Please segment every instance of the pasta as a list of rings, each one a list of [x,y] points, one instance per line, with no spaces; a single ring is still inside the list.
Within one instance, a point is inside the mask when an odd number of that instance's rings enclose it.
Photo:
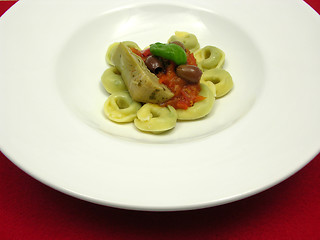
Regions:
[[[202,83],[201,84],[200,83],[201,87],[200,95],[205,97],[205,99],[201,101],[197,102],[191,107],[185,110],[179,109],[176,110],[178,115],[178,120],[193,120],[201,118],[207,115],[211,110],[213,106],[215,99],[215,95],[212,89],[211,89],[206,85]]]
[[[200,46],[198,41],[195,35],[190,33],[178,31],[176,31],[174,35],[169,38],[168,43],[175,41],[177,41],[182,42],[187,49],[191,52],[193,52],[199,49]]]
[[[132,100],[128,92],[122,91],[124,92],[119,92],[111,94],[107,99],[105,102],[104,107],[104,112],[109,119],[116,122],[121,123],[128,122],[132,122],[136,117],[137,112],[140,108],[141,107],[141,103],[136,102]]]
[[[196,51],[194,55],[197,61],[198,65],[202,71],[205,71],[214,68],[222,68],[224,64],[225,58],[225,54],[223,51],[216,47],[212,46],[207,46],[203,48]]]
[[[114,53],[118,46],[120,42],[116,42],[112,44],[111,44],[108,49],[105,57],[106,61],[109,65],[114,66],[114,64],[112,60],[112,58],[114,54]],[[125,45],[129,47],[135,48],[139,50],[140,50],[140,48],[135,42],[129,41],[123,41],[125,42],[121,42]]]
[[[231,76],[226,70],[217,68],[215,68],[204,72],[200,80],[200,82],[204,83],[209,82],[213,83],[215,85],[216,97],[218,98],[222,97],[228,93],[233,87],[233,81]]]
[[[200,47],[197,37],[192,33],[176,31],[169,39],[167,44],[157,42],[141,50],[137,44],[131,41],[117,42],[110,45],[105,56],[106,62],[111,66],[101,75],[101,81],[106,91],[110,94],[104,104],[104,112],[107,118],[117,123],[133,123],[138,130],[148,133],[159,134],[174,129],[178,121],[196,120],[206,116],[210,113],[217,98],[225,96],[233,87],[233,81],[231,75],[223,67],[225,59],[225,53],[219,48],[211,46]]]
[[[157,134],[167,131],[175,127],[177,119],[177,115],[176,111],[172,106],[162,107],[156,104],[147,103],[141,107],[137,113],[137,118],[134,119],[134,123],[136,127],[142,131],[149,132]]]
[[[101,78],[101,81],[106,91],[111,94],[116,92],[125,91],[127,89],[119,71],[115,67],[111,67],[104,72]]]

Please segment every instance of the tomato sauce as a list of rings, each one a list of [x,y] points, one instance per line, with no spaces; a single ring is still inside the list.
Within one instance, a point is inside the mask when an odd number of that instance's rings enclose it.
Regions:
[[[133,53],[139,56],[143,59],[144,62],[148,56],[151,55],[150,48],[140,51],[134,48],[130,48]]]
[[[199,95],[201,89],[199,83],[195,84],[188,83],[188,82],[177,76],[175,70],[176,66],[174,62],[170,61],[165,71],[157,74],[158,79],[159,77],[159,82],[167,86],[171,91],[175,95],[171,99],[164,103],[160,104],[160,106],[166,106],[170,105],[176,109],[187,109],[192,106],[197,102],[206,98]],[[148,56],[151,55],[150,50],[147,49],[142,51],[136,50],[138,49],[131,48],[132,52],[141,57],[145,61]],[[187,64],[197,66],[196,60],[193,54],[188,50],[186,50],[187,58]]]

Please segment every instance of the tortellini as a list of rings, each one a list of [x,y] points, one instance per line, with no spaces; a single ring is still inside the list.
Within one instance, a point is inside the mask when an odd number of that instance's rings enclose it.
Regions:
[[[184,43],[175,43],[186,49],[187,59],[187,65],[197,65],[201,70],[197,69],[200,73],[199,77],[196,82],[188,82],[179,71],[179,66],[162,58],[164,64],[163,71],[157,74],[152,72],[147,66],[146,62],[151,52],[147,47],[142,51],[136,43],[131,41],[117,42],[110,45],[105,56],[105,60],[111,66],[101,75],[101,82],[106,91],[110,94],[104,104],[103,109],[106,117],[114,122],[121,123],[133,123],[136,128],[141,131],[146,133],[159,134],[172,130],[176,125],[180,121],[196,120],[207,116],[211,111],[217,98],[220,98],[227,94],[233,87],[233,81],[231,76],[223,67],[225,60],[225,53],[219,48],[212,46],[206,46],[200,49],[200,45],[196,36],[188,32],[176,31],[174,35],[169,38],[168,43],[178,41]],[[166,90],[168,86],[168,92],[172,95],[160,102],[151,101],[159,91]],[[162,89],[156,89],[150,93],[151,88],[158,85],[160,82]],[[142,81],[151,74],[154,81]],[[137,94],[143,98],[147,96],[146,101],[136,98]],[[140,64],[132,64],[131,59],[136,59]],[[129,50],[127,47],[136,49],[140,51]],[[167,72],[171,73],[166,76],[160,74],[166,74]],[[121,50],[126,49],[126,54]],[[199,87],[200,83],[200,91],[198,95]],[[171,64],[171,68],[167,67]],[[137,66],[141,68],[137,70]],[[167,80],[162,82],[163,79]]]
[[[201,118],[207,115],[211,110],[213,106],[215,99],[215,95],[214,93],[206,84],[200,83],[201,89],[199,95],[205,97],[205,99],[201,101],[197,102],[191,107],[185,110],[181,109],[176,109],[178,116],[178,120],[193,120]]]
[[[104,107],[104,112],[107,117],[111,120],[120,123],[131,122],[136,118],[137,112],[140,108],[141,107],[141,103],[133,101],[130,96],[128,92],[122,91],[124,92],[119,92],[111,94],[107,99],[105,102]]]
[[[116,42],[112,44],[108,47],[108,48],[105,58],[107,63],[112,66],[114,66],[114,64],[111,59],[112,59],[112,57],[116,49],[120,42]],[[131,41],[123,41],[125,42],[121,42],[123,43],[130,48],[135,48],[139,50],[141,50],[140,48],[135,42]]]
[[[167,131],[175,127],[177,119],[177,112],[172,106],[162,107],[156,104],[148,103],[142,106],[137,113],[137,118],[135,118],[134,123],[136,127],[142,131],[149,132],[157,134]]]
[[[104,72],[101,78],[101,81],[106,91],[111,94],[117,92],[124,91],[128,90],[127,89],[119,71],[114,67],[110,67]]]
[[[200,49],[194,53],[195,58],[196,58],[198,66],[201,70],[205,72],[207,70],[215,68],[222,68],[224,64],[225,60],[225,54],[223,51],[216,47],[212,46],[207,46],[205,47]]]
[[[215,68],[204,72],[200,80],[201,83],[205,83],[209,82],[214,84],[215,85],[216,97],[219,98],[227,94],[233,87],[233,81],[231,76],[226,70],[217,68]]]
[[[191,52],[193,52],[199,49],[200,47],[197,37],[193,34],[187,32],[177,31],[176,30],[175,35],[174,35],[169,38],[168,43],[175,41],[179,41],[183,43],[185,47],[186,48]]]

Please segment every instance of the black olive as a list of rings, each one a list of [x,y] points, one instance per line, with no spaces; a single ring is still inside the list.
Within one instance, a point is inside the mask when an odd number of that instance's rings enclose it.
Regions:
[[[202,71],[196,66],[192,65],[180,65],[176,68],[176,72],[177,76],[189,82],[190,83],[199,83],[200,79],[202,75]]]
[[[150,56],[149,55],[145,61],[145,63],[148,68],[151,72],[156,74],[163,71],[164,67],[163,62],[158,57],[151,55]]]

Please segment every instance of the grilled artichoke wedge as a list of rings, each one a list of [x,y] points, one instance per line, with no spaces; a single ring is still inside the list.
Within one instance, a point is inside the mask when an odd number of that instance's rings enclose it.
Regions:
[[[158,78],[155,74],[151,73],[147,67],[142,59],[131,51],[124,43],[120,43],[112,56],[112,60],[115,66],[121,74],[127,88],[133,100],[138,102],[149,103],[153,103],[157,104],[162,103],[168,100],[175,95],[164,85],[160,83]]]

